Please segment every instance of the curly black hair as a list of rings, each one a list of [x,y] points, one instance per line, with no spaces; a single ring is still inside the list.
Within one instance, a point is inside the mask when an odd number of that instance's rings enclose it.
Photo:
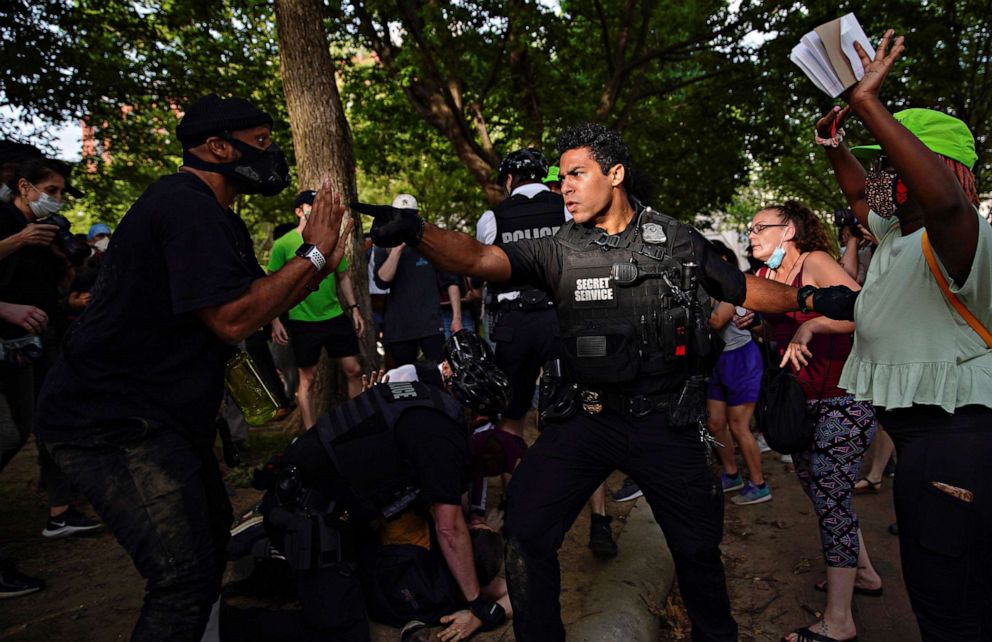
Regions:
[[[597,162],[604,175],[608,173],[609,169],[618,164],[623,165],[625,172],[624,185],[628,185],[630,176],[630,155],[627,145],[619,134],[601,124],[589,122],[565,129],[558,137],[556,147],[560,155],[570,150],[583,147],[589,148],[593,157]]]

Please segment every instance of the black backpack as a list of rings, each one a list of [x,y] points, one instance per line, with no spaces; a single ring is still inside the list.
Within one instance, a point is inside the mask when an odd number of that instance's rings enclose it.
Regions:
[[[762,377],[761,390],[755,411],[757,425],[771,448],[779,453],[790,454],[801,452],[807,449],[813,441],[818,412],[808,412],[806,396],[796,377],[786,368],[778,368],[773,366],[766,369]]]
[[[787,454],[799,453],[808,449],[813,442],[832,357],[828,359],[824,379],[816,408],[812,410],[808,410],[806,393],[796,377],[790,370],[788,365],[784,368],[779,368],[771,353],[767,332],[765,332],[764,343],[766,362],[758,401],[755,410],[756,423],[770,448],[780,453]],[[830,346],[832,351],[834,337],[831,337]]]

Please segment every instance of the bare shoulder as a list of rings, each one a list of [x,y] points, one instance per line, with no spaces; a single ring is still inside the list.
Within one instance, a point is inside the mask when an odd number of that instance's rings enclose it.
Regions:
[[[803,267],[803,283],[823,287],[835,285],[844,285],[856,290],[860,288],[855,280],[849,275],[835,258],[826,251],[812,251],[807,257]]]

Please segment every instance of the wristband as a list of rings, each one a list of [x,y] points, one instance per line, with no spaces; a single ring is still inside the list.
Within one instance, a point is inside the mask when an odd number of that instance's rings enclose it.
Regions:
[[[798,307],[799,311],[803,313],[808,313],[812,311],[807,305],[806,302],[807,298],[814,294],[817,290],[817,288],[811,285],[807,285],[800,288],[797,293]]]
[[[467,605],[473,615],[481,621],[483,631],[488,631],[502,624],[506,619],[506,613],[502,606],[495,602],[487,599],[481,595]]]
[[[361,310],[361,306],[357,303],[353,303],[353,304],[346,306],[346,309],[350,311],[350,310],[355,309]]]
[[[838,128],[829,139],[820,137],[819,133],[814,130],[814,135],[816,144],[827,147],[837,148],[844,139],[846,134],[843,128]]]

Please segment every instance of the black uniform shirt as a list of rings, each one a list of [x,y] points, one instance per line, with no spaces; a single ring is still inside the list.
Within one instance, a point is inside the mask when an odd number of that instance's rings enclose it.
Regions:
[[[725,262],[706,239],[690,225],[680,224],[678,228],[672,251],[673,256],[693,259],[699,266],[697,276],[699,284],[716,300],[729,302],[737,305],[743,302],[745,294],[745,277],[737,267]],[[511,265],[511,277],[509,284],[529,284],[545,291],[555,298],[563,269],[563,254],[566,250],[556,236],[536,239],[524,239],[512,244],[501,246],[507,255]],[[636,214],[630,225],[619,234],[626,235],[633,234],[637,218]],[[603,252],[600,247],[595,246],[586,251]]]
[[[211,441],[214,418],[222,396],[224,366],[235,350],[221,341],[196,315],[197,310],[224,304],[242,295],[254,280],[265,275],[255,258],[249,232],[239,217],[219,205],[210,187],[191,174],[181,173],[160,178],[135,202],[115,232],[92,293],[93,300],[67,334],[61,356],[42,389],[37,415],[39,437],[54,441],[78,439],[99,428],[116,425],[130,417],[148,418],[186,432],[194,439]]]

